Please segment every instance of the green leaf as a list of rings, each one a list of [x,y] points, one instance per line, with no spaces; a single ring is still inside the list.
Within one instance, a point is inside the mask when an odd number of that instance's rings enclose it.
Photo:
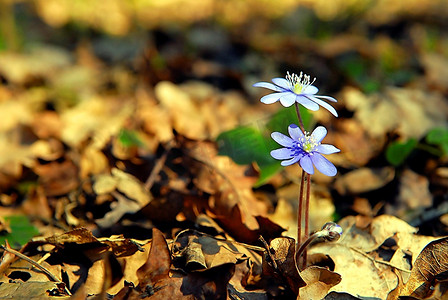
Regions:
[[[219,150],[217,154],[229,156],[238,164],[248,164],[258,160],[263,161],[266,159],[265,155],[269,152],[265,140],[259,131],[253,127],[243,126],[222,133],[218,136],[217,141]]]
[[[268,165],[260,166],[260,174],[258,179],[254,186],[258,187],[262,185],[270,178],[274,175],[278,173],[283,167],[281,166],[279,161],[274,161],[272,164]]]
[[[287,134],[287,129],[290,124],[299,124],[295,109],[295,105],[280,110],[270,118],[266,125],[258,129],[251,126],[244,126],[236,128],[220,134],[217,139],[219,154],[231,157],[234,162],[242,165],[256,162],[260,170],[260,177],[254,186],[259,186],[266,182],[271,177],[280,171],[282,168],[279,161],[270,156],[270,151],[282,147],[270,138],[270,133],[276,131]],[[306,129],[310,128],[313,123],[312,115],[308,110],[299,105],[299,110]]]
[[[0,243],[4,244],[6,239],[10,244],[12,248],[18,248],[27,243],[30,239],[39,234],[38,229],[32,225],[27,217],[23,215],[13,215],[4,217],[5,223],[6,221],[9,225],[10,230],[11,228],[11,232],[4,234],[0,234]]]
[[[298,117],[296,113],[295,104],[293,106],[286,108],[280,110],[272,116],[266,125],[266,128],[271,132],[277,131],[282,133],[287,134],[287,129],[290,124],[294,124],[299,125]],[[303,121],[305,129],[309,131],[314,123],[312,118],[312,114],[305,108],[301,105],[299,105],[299,111]]]
[[[144,144],[138,136],[136,132],[132,130],[122,129],[119,134],[118,138],[121,144],[126,147],[130,147],[135,146],[140,147],[144,146]]]
[[[434,144],[439,146],[441,149],[444,155],[448,155],[448,129],[446,128],[434,128],[427,134],[426,138],[426,142],[430,144]]]
[[[413,138],[412,138],[407,141],[403,143],[399,142],[393,142],[387,147],[386,152],[386,158],[390,164],[394,166],[398,166],[402,164],[410,154],[417,144],[417,140]]]
[[[220,134],[217,139],[219,154],[231,157],[234,162],[242,165],[256,162],[260,169],[260,176],[255,186],[260,186],[281,169],[281,164],[270,156],[270,151],[279,146],[269,137],[262,135],[260,131],[250,126],[245,126],[243,127],[238,127],[232,130]]]

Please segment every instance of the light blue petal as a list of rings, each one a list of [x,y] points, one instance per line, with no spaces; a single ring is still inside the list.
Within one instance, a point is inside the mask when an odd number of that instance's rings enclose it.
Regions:
[[[317,96],[313,96],[316,97],[321,98],[327,100],[331,102],[336,102],[338,101],[334,98],[329,96],[325,96],[315,95]]]
[[[271,135],[272,138],[279,144],[285,147],[292,147],[293,145],[293,140],[289,137],[279,132],[273,132]]]
[[[291,158],[293,154],[293,152],[291,149],[285,148],[279,148],[281,149],[272,150],[270,153],[271,156],[275,159],[282,160]]]
[[[293,105],[296,101],[296,99],[297,95],[291,92],[285,92],[283,96],[280,99],[280,103],[285,107],[289,107]]]
[[[273,78],[272,81],[275,84],[281,87],[282,88],[289,90],[292,88],[290,82],[288,81],[284,78]]]
[[[319,105],[325,108],[326,109],[336,117],[338,117],[338,115],[335,109],[329,104],[324,101],[321,100],[317,98],[319,96],[307,96],[309,99],[315,102]]]
[[[272,93],[274,94],[269,94],[265,96],[263,96],[260,100],[261,102],[266,104],[270,104],[274,103],[279,100],[282,95],[282,93]]]
[[[316,103],[312,101],[305,96],[301,95],[299,95],[296,99],[297,102],[302,105],[306,108],[313,111],[317,111],[319,109],[319,105]]]
[[[337,174],[337,170],[335,166],[329,161],[324,157],[318,153],[314,152],[312,156],[311,155],[311,159],[316,168],[323,174],[329,176],[334,176]]]
[[[339,149],[332,145],[328,144],[322,144],[318,145],[315,151],[320,153],[321,154],[331,154],[335,153],[340,152],[340,149]]]
[[[295,124],[291,124],[290,126],[289,124],[288,130],[289,134],[293,140],[300,141],[298,140],[304,137],[304,136],[300,128]]]
[[[260,82],[253,84],[253,87],[260,87],[269,89],[275,91],[280,92],[284,90],[282,88],[275,85],[271,83],[265,82]]]
[[[310,155],[304,155],[300,160],[300,165],[305,172],[311,175],[314,174],[314,169],[313,164],[309,156]]]
[[[309,86],[308,85],[302,93],[303,94],[309,95],[313,95],[317,93],[318,92],[318,88],[312,85]]]
[[[319,127],[315,128],[311,134],[311,136],[316,142],[320,143],[327,134],[327,132],[326,128],[322,126],[317,126]]]
[[[302,155],[299,155],[294,157],[289,160],[285,160],[281,162],[281,165],[284,166],[288,166],[298,162],[301,159]]]

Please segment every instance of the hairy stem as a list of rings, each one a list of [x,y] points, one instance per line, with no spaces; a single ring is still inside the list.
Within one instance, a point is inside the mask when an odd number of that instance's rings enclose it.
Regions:
[[[305,132],[304,124],[301,116],[299,108],[299,104],[296,102],[295,101],[295,106],[297,117],[298,115],[299,124],[300,128],[303,133]]]
[[[309,216],[310,194],[311,184],[310,186],[311,180],[311,175],[305,172],[306,176],[306,194],[305,203],[304,220],[305,224],[304,229],[304,236],[303,240],[307,240],[309,236]],[[303,268],[307,267],[306,266],[307,256],[307,252],[305,247],[303,254]]]

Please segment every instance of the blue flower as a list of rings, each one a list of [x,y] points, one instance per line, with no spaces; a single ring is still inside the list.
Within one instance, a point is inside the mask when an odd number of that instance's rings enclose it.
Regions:
[[[331,102],[338,102],[335,98],[327,96],[322,96],[314,95],[318,92],[318,88],[312,85],[316,79],[310,82],[310,76],[306,75],[301,72],[299,76],[295,74],[290,74],[288,71],[286,78],[273,78],[272,81],[274,84],[266,82],[259,82],[252,85],[255,87],[263,87],[275,91],[275,93],[266,95],[259,100],[266,104],[271,104],[278,101],[285,107],[290,107],[296,102],[313,111],[317,111],[320,105],[329,111],[337,118],[338,115],[335,109],[329,104],[321,99],[327,100]]]
[[[285,166],[291,165],[298,162],[305,172],[309,174],[314,174],[314,169],[313,165],[322,173],[328,176],[335,176],[337,172],[336,167],[321,154],[331,154],[341,151],[333,145],[325,144],[320,143],[327,134],[326,128],[322,126],[317,127],[310,135],[308,132],[302,133],[301,129],[296,124],[292,124],[288,127],[289,137],[279,132],[274,132],[270,135],[276,142],[285,147],[271,151],[271,156],[276,159],[283,160],[280,165]]]

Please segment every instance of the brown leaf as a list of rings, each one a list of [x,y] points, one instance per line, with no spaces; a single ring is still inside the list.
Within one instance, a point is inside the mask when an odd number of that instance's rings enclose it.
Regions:
[[[323,299],[327,294],[330,289],[341,282],[341,275],[340,275],[325,268],[315,266],[311,266],[302,271],[300,275],[306,283],[305,287],[300,288],[299,295],[304,299]]]
[[[185,141],[182,146],[188,149],[188,155],[193,159],[189,167],[194,166],[194,175],[197,179],[194,184],[201,190],[212,195],[209,202],[210,210],[213,214],[220,216],[223,219],[232,219],[232,215],[237,213],[234,210],[235,205],[238,205],[240,216],[247,229],[254,230],[258,229],[258,223],[254,216],[262,216],[267,217],[270,204],[257,199],[252,188],[257,179],[256,175],[251,167],[237,165],[229,157],[219,156],[217,150],[215,143],[205,142]]]
[[[237,264],[248,258],[245,254],[240,252],[236,244],[231,241],[219,240],[205,234],[191,230],[185,230],[178,234],[176,238],[175,249],[173,252],[173,256],[179,258],[183,257],[185,260],[185,267],[189,270],[201,270],[213,268],[225,264]]]
[[[74,230],[66,232],[62,234],[49,237],[46,238],[45,241],[53,245],[63,247],[65,243],[85,244],[88,243],[97,243],[99,242],[88,229],[84,228],[79,228]]]
[[[5,299],[28,299],[33,300],[44,299],[55,299],[55,297],[50,295],[51,291],[59,292],[58,284],[54,282],[42,281],[44,282],[34,282],[32,281],[28,282],[16,281],[18,282],[8,283],[5,282],[0,285],[0,298]],[[70,297],[66,296],[64,297],[57,297],[60,299],[67,299]]]
[[[148,285],[155,286],[160,281],[169,278],[169,273],[171,262],[171,257],[168,248],[167,244],[163,235],[157,228],[153,228],[153,235],[151,244],[151,248],[148,255],[148,259],[145,264],[140,267],[137,271],[137,276],[139,280],[139,286],[143,289]]]
[[[402,138],[406,139],[412,137],[419,139],[432,128],[446,126],[446,113],[448,106],[443,97],[439,94],[434,92],[430,94],[427,90],[412,88],[407,88],[387,87],[382,94],[377,93],[367,96],[354,89],[347,89],[344,97],[348,108],[355,111],[354,118],[359,121],[371,137],[378,138],[384,137],[385,133],[396,131]],[[414,121],[419,119],[419,123]]]
[[[446,272],[448,271],[448,236],[434,241],[428,244],[422,251],[417,258],[412,269],[410,277],[399,296],[412,296],[421,299],[428,297],[432,292],[431,287],[434,287],[436,281],[447,280]]]
[[[379,169],[363,168],[357,169],[337,178],[335,183],[335,187],[339,193],[343,195],[348,193],[353,194],[357,194],[366,192],[374,190],[382,187],[391,181],[395,177],[395,172],[393,168],[389,167],[384,167]]]
[[[238,205],[235,205],[232,210],[231,213],[226,216],[216,216],[215,218],[226,231],[233,236],[236,240],[251,244],[257,241],[261,234],[266,240],[270,240],[276,237],[280,236],[284,229],[275,223],[271,221],[267,218],[260,216],[255,217],[255,219],[258,224],[258,229],[252,231],[242,219],[241,211]]]
[[[36,166],[34,170],[39,177],[39,181],[42,185],[47,196],[56,196],[66,194],[71,191],[77,188],[79,184],[78,175],[78,168],[72,161],[68,160],[64,160],[65,161],[61,162],[54,161],[47,164],[41,164]]]
[[[400,272],[396,269],[393,270],[397,277],[398,281],[397,286],[392,290],[388,293],[386,300],[395,300],[399,298],[401,291],[402,290],[404,285],[402,276]]]
[[[432,207],[433,201],[431,193],[429,189],[429,181],[427,177],[418,174],[409,169],[405,169],[401,174],[399,181],[400,181],[399,194],[396,199],[396,202],[393,206],[389,204],[386,208],[386,213],[397,216],[408,222],[420,217],[423,212],[426,208]]]
[[[270,255],[265,254],[265,259],[263,262],[263,272],[265,275],[274,274],[274,276],[278,276],[288,284],[289,288],[293,291],[296,296],[299,292],[299,288],[305,286],[306,284],[297,271],[294,258],[296,248],[295,245],[295,240],[291,238],[281,237],[272,240],[269,247]]]
[[[395,268],[399,270],[404,279],[410,266],[408,260],[409,255],[416,255],[431,238],[414,234],[418,230],[396,217],[385,215],[374,217],[366,227],[361,228],[357,227],[357,218],[352,216],[342,219],[339,223],[343,229],[343,235],[337,243],[322,243],[314,245],[309,249],[309,253],[320,253],[328,255],[334,262],[335,266],[334,271],[342,275],[342,280],[339,284],[331,288],[330,291],[349,293],[353,295],[361,295],[365,297],[376,297],[384,300],[392,289],[397,286],[397,276],[394,272]],[[395,252],[392,258],[384,258],[380,255],[380,251],[384,246],[385,241],[392,241],[396,243],[393,248]],[[365,280],[368,276],[369,280]]]
[[[167,244],[161,232],[157,229],[153,229],[153,239],[147,262],[137,270],[137,276],[139,280],[138,286],[134,289],[125,286],[115,298],[118,300],[127,299],[140,299],[151,296],[152,299],[183,299],[187,300],[200,299],[227,299],[227,285],[234,272],[234,264],[225,264],[203,272],[196,272],[185,275],[174,271],[170,271],[171,260]]]
[[[131,255],[140,250],[142,246],[133,240],[125,238],[120,235],[107,238],[97,238],[93,236],[92,232],[85,228],[77,228],[77,229],[63,233],[63,234],[51,236],[39,241],[31,242],[25,247],[30,247],[33,245],[50,244],[55,246],[58,248],[74,248],[81,249],[81,251],[90,250],[93,259],[99,258],[97,254],[101,255],[101,253],[107,250],[111,250],[116,257],[127,256]]]

